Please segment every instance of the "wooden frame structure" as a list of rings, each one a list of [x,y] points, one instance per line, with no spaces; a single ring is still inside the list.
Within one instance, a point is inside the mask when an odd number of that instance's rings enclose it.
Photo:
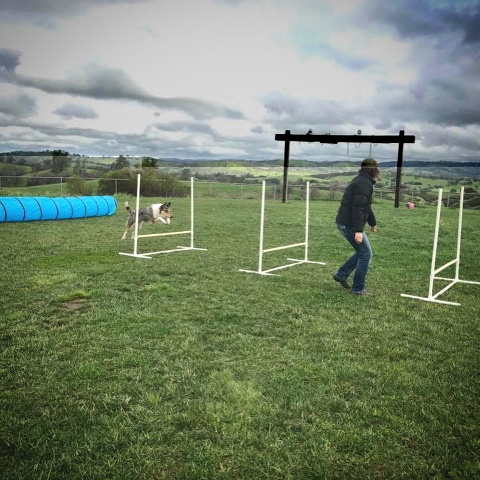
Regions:
[[[284,152],[284,161],[283,184],[282,201],[284,204],[287,200],[288,176],[290,145],[290,141],[301,142],[309,142],[307,143],[318,142],[327,144],[350,143],[386,143],[396,143],[399,145],[397,159],[396,183],[395,194],[395,207],[398,208],[400,199],[400,193],[401,175],[403,160],[403,145],[406,143],[415,143],[415,136],[411,135],[405,135],[404,130],[400,130],[398,135],[335,135],[325,134],[321,135],[311,134],[291,134],[290,130],[286,130],[284,134],[275,134],[275,141],[285,141]]]

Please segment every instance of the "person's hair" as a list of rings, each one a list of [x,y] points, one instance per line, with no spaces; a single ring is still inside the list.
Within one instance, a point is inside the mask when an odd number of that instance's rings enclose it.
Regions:
[[[380,173],[380,171],[378,167],[375,167],[363,166],[359,169],[359,173],[362,172],[368,172],[368,174],[374,178],[374,179],[379,177]]]

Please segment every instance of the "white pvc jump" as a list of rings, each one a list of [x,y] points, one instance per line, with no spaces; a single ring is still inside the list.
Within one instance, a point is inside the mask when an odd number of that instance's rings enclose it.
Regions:
[[[120,255],[129,256],[138,258],[151,259],[151,255],[192,250],[201,250],[206,251],[207,249],[194,247],[194,178],[191,176],[190,183],[191,194],[190,196],[191,226],[190,230],[173,232],[159,233],[139,235],[138,232],[139,227],[138,223],[140,196],[141,174],[138,174],[137,179],[137,193],[136,202],[135,219],[134,242],[134,249],[133,253],[127,253],[119,252]],[[174,249],[151,252],[143,253],[138,253],[138,238],[168,236],[172,235],[190,235],[190,246],[178,246]]]
[[[480,285],[480,282],[464,280],[459,279],[461,240],[463,212],[464,188],[462,185],[460,196],[460,204],[458,222],[457,242],[456,249],[456,258],[440,267],[436,269],[436,258],[438,242],[442,200],[442,188],[439,189],[436,217],[436,221],[432,256],[428,296],[424,297],[409,295],[405,294],[401,294],[402,297],[412,298],[424,301],[452,305],[460,305],[460,303],[441,300],[438,299],[439,296],[447,291],[457,283],[475,284]],[[437,277],[436,275],[451,265],[455,265],[455,274],[454,278]],[[448,285],[435,294],[433,292],[434,284],[434,280],[445,280],[450,282]]]
[[[258,270],[253,270],[239,269],[243,272],[264,275],[276,275],[270,272],[306,263],[314,264],[327,265],[323,262],[316,262],[308,260],[309,221],[309,211],[310,189],[309,181],[306,184],[306,205],[305,228],[305,238],[304,242],[288,245],[265,249],[264,248],[264,231],[265,209],[265,190],[266,182],[262,180],[262,195],[261,206],[260,229],[259,251],[258,260]],[[262,269],[263,261],[263,256],[265,253],[292,248],[299,247],[304,245],[304,259],[298,259],[288,258],[286,259],[295,263],[292,263],[265,270]]]

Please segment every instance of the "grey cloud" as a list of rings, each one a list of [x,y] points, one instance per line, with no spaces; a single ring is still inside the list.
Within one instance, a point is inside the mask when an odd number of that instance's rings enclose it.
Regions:
[[[261,134],[263,133],[263,127],[259,125],[256,126],[251,129],[251,131],[252,133]]]
[[[102,6],[124,4],[144,3],[150,0],[0,0],[0,11],[2,11],[2,15],[10,20],[31,22],[48,27],[53,26],[57,17],[66,17],[81,14],[97,6]]]
[[[355,125],[360,128],[365,124],[394,133],[405,128],[410,135],[415,133],[406,129],[405,124],[423,123],[422,132],[418,139],[425,148],[438,146],[462,151],[470,158],[478,157],[480,146],[478,138],[480,123],[480,112],[476,104],[472,99],[480,98],[480,86],[456,84],[454,80],[446,81],[435,80],[427,86],[419,85],[410,89],[384,84],[375,97],[366,104],[353,108],[341,102],[333,102],[316,99],[302,100],[276,93],[265,97],[263,102],[268,112],[264,120],[280,133],[287,129],[297,133],[306,132],[310,127],[316,133],[352,134],[351,125]]]
[[[365,108],[366,116],[372,120],[374,124],[390,123],[394,122],[421,123],[443,126],[464,126],[480,124],[480,114],[471,102],[466,99],[462,101],[456,99],[445,89],[432,84],[420,97],[408,90],[403,90],[396,92],[392,90],[389,94],[378,94]]]
[[[301,28],[294,29],[290,35],[291,41],[295,44],[297,49],[304,55],[325,58],[341,65],[350,70],[357,71],[363,70],[377,62],[359,55],[355,55],[348,51],[339,48],[326,41],[318,30],[309,28],[302,25]]]
[[[204,143],[200,149],[193,133],[180,141],[166,138],[160,132],[155,136],[150,128],[142,133],[126,134],[87,128],[69,128],[62,125],[54,125],[37,122],[28,122],[20,120],[13,122],[8,121],[0,116],[0,126],[13,126],[22,127],[23,131],[16,131],[8,136],[2,143],[4,149],[26,149],[30,142],[32,151],[42,146],[50,148],[59,144],[71,152],[82,153],[93,153],[103,155],[114,155],[118,153],[138,155],[149,155],[159,157],[209,158],[229,156],[233,157],[236,155],[214,154],[209,154],[209,148],[213,146],[241,150],[249,153],[239,157],[258,158],[265,158],[260,149],[276,146],[273,138],[257,135],[253,137],[213,139],[209,142]],[[88,152],[78,151],[82,144],[87,144]],[[39,132],[46,138],[41,138]],[[74,141],[71,137],[77,137]],[[2,133],[0,128],[0,138]]]
[[[84,67],[83,71],[64,80],[56,80],[37,78],[15,74],[15,68],[19,63],[19,53],[11,51],[4,52],[0,57],[0,80],[26,87],[35,88],[51,94],[65,94],[90,98],[103,99],[127,100],[134,101],[162,109],[182,111],[198,119],[204,119],[216,117],[243,118],[242,113],[217,103],[188,97],[178,97],[166,98],[150,95],[141,88],[126,74],[120,69],[102,66],[93,63]]]
[[[194,133],[207,134],[215,137],[217,134],[208,124],[195,122],[181,121],[175,121],[177,122],[163,123],[157,123],[153,125],[159,130],[171,132],[180,132]]]
[[[65,80],[55,80],[38,78],[15,74],[10,81],[19,85],[38,89],[48,93],[59,94],[69,94],[75,96],[81,96],[99,99],[126,99],[139,101],[149,97],[125,73],[118,69],[89,64],[81,71]]]
[[[356,71],[360,71],[365,69],[375,64],[375,62],[370,59],[365,58],[357,55],[353,55],[348,52],[340,50],[329,44],[322,44],[317,46],[317,54],[321,54],[324,58],[328,58],[341,65],[351,70]]]
[[[120,134],[115,132],[84,128],[67,128],[61,125],[49,125],[18,120],[12,123],[0,117],[0,127],[13,125],[25,128],[10,135],[1,142],[5,150],[51,148],[59,145],[71,152],[101,155],[116,155],[120,154],[147,155],[158,157],[203,158],[242,158],[259,159],[272,158],[276,154],[269,153],[278,146],[272,135],[255,135],[238,138],[213,139],[211,143],[204,144],[203,150],[199,150],[198,144],[194,142],[195,134],[181,140],[165,139],[161,134],[154,136],[151,130],[136,134]],[[423,128],[420,132],[409,131],[408,134],[415,134],[423,146],[448,146],[447,152],[436,159],[447,160],[454,160],[460,157],[464,160],[478,160],[480,128],[473,127],[467,131],[456,129],[446,129],[432,126]],[[325,144],[321,146],[310,145],[295,154],[296,144],[290,154],[300,158],[311,158],[331,160],[338,156],[345,157],[346,146]],[[374,148],[375,157],[381,160],[393,160],[397,151],[391,145],[384,148],[380,145]],[[209,146],[228,148],[248,152],[244,154],[212,154],[208,151]],[[416,151],[414,145],[408,148],[408,159],[432,159],[428,152]],[[350,159],[364,155],[366,146],[356,149],[350,144]],[[83,143],[88,151],[78,151]],[[335,133],[348,133],[339,128]],[[320,133],[320,128],[314,128],[315,133]],[[39,137],[38,133],[43,134],[44,138]],[[0,128],[0,138],[2,133]]]
[[[216,0],[217,3],[223,3],[231,5],[239,5],[246,2],[248,0]]]
[[[476,0],[463,8],[460,4],[439,7],[429,0],[404,0],[392,2],[386,2],[382,0],[375,0],[363,5],[356,15],[366,23],[376,22],[391,26],[401,38],[422,37],[436,35],[441,35],[448,32],[456,32],[462,35],[464,43],[478,43],[480,39],[479,25],[480,21],[480,5]]]
[[[400,38],[410,40],[412,44],[412,53],[408,61],[417,69],[417,78],[414,84],[399,92],[387,84],[374,100],[376,113],[379,118],[394,118],[400,121],[423,121],[431,124],[444,126],[453,125],[461,126],[480,125],[480,110],[477,105],[480,94],[479,80],[480,76],[480,2],[476,0],[468,2],[444,3],[442,7],[429,0],[400,0],[396,2],[385,2],[381,0],[373,0],[357,11],[357,17],[365,27],[374,23],[393,29]]]
[[[475,99],[480,99],[480,85],[464,84],[460,81],[440,80],[438,81],[433,81],[431,89],[425,99],[426,112],[431,122],[440,125],[455,125],[459,126],[474,125],[480,125],[480,109]]]
[[[479,131],[470,130],[433,127],[424,127],[420,133],[423,147],[443,147],[468,150],[473,151],[480,151],[480,140],[478,135]]]
[[[116,135],[114,132],[99,131],[95,129],[77,128],[67,128],[61,125],[51,125],[38,122],[34,122],[18,121],[10,122],[0,119],[0,127],[14,126],[26,128],[54,137],[71,136],[76,136],[88,138],[99,138],[104,140],[109,139],[114,139]]]
[[[434,52],[424,50],[420,47],[416,49],[418,65],[418,79],[409,87],[400,89],[387,83],[382,86],[374,100],[376,111],[382,113],[383,118],[395,118],[404,121],[424,121],[428,123],[445,126],[452,125],[457,126],[480,125],[480,111],[477,100],[480,96],[480,51],[472,45],[458,49],[453,46],[439,49]]]
[[[261,99],[267,111],[265,120],[281,131],[287,128],[298,131],[317,126],[324,128],[339,130],[345,125],[358,125],[369,124],[388,129],[396,122],[414,123],[423,122],[427,124],[446,126],[459,126],[480,125],[480,111],[477,100],[480,96],[480,50],[472,45],[444,44],[432,52],[430,43],[426,45],[416,42],[414,50],[418,76],[411,86],[398,86],[385,82],[381,84],[375,96],[363,105],[353,107],[341,101],[334,102],[312,98],[299,100],[293,97],[277,92],[270,93]]]
[[[0,113],[15,118],[21,118],[30,116],[36,112],[36,103],[34,99],[28,95],[24,94],[20,94],[12,96],[0,98]]]
[[[52,111],[56,114],[63,118],[68,120],[74,118],[91,119],[98,118],[98,115],[95,110],[88,106],[68,103]]]
[[[428,79],[428,85],[418,84],[408,89],[395,90],[393,86],[385,85],[365,109],[378,124],[395,122],[418,123],[418,122],[446,127],[450,126],[465,127],[473,125],[480,125],[480,110],[472,99],[480,97],[480,86],[458,81]]]
[[[304,128],[328,125],[331,127],[346,124],[363,124],[363,120],[360,116],[360,112],[353,109],[340,102],[315,98],[298,100],[294,97],[277,92],[273,92],[264,96],[262,100],[263,104],[267,110],[267,118],[269,122],[277,128],[283,129],[287,128],[293,129],[295,125]]]
[[[9,73],[9,74],[14,73],[17,66],[20,65],[20,60],[21,53],[17,51],[9,49],[4,48],[0,48],[0,79],[2,74]]]

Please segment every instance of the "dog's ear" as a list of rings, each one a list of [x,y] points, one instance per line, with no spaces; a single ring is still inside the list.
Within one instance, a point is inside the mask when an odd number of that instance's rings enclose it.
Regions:
[[[171,206],[171,202],[169,202],[165,205],[168,207],[170,207]]]

